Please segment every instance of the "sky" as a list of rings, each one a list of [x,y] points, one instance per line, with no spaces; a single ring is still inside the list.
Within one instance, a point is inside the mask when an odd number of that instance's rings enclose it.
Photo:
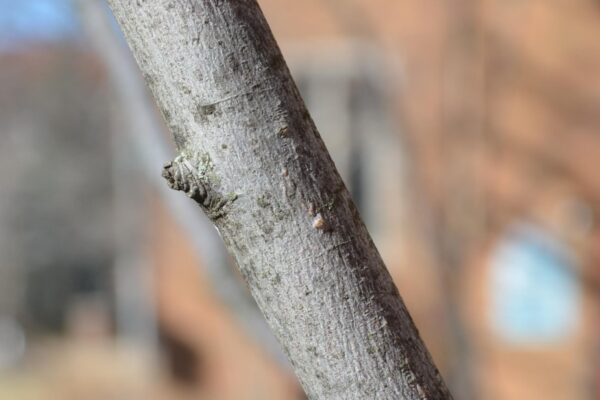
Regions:
[[[56,41],[75,37],[79,31],[78,21],[70,0],[0,0],[0,50],[17,47],[21,44],[33,41]]]

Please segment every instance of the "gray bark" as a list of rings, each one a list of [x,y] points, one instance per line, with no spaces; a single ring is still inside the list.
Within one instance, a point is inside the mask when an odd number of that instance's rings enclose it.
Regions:
[[[229,307],[237,321],[243,329],[286,369],[290,368],[288,363],[250,296],[230,265],[223,244],[211,223],[192,202],[168,189],[163,180],[156,172],[161,166],[161,160],[165,160],[172,156],[172,151],[168,144],[161,119],[152,103],[148,92],[126,45],[113,25],[113,20],[104,0],[80,0],[76,2],[86,29],[95,48],[107,68],[118,104],[114,108],[119,108],[129,129],[125,129],[130,136],[116,135],[120,140],[117,146],[126,148],[119,151],[126,154],[129,150],[129,166],[139,163],[139,167],[150,184],[155,187],[175,220],[188,235],[219,300]],[[130,147],[134,147],[136,157],[132,156]],[[131,285],[124,284],[119,286],[131,289]]]
[[[254,0],[153,0],[109,0],[145,77],[174,136],[180,155],[165,166],[164,175],[171,187],[183,191],[198,202],[217,227],[228,249],[235,259],[253,295],[288,357],[310,399],[451,399],[421,339],[300,97],[262,13]]]

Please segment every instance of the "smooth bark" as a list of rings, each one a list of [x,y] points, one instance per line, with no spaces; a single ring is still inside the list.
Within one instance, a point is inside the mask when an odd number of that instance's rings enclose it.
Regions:
[[[211,282],[215,294],[221,302],[228,306],[236,320],[250,337],[257,342],[286,369],[290,367],[259,311],[229,262],[224,246],[212,224],[197,208],[194,203],[170,190],[156,171],[161,168],[161,162],[172,156],[172,150],[167,140],[161,119],[152,103],[148,92],[126,45],[122,40],[104,0],[78,0],[77,4],[83,22],[97,53],[104,63],[114,90],[116,102],[115,109],[119,109],[128,135],[117,134],[115,139],[119,139],[120,153],[128,153],[130,146],[135,148],[135,155],[128,154],[128,166],[140,164],[139,168],[148,181],[157,191],[172,216],[189,237],[207,276]]]
[[[418,334],[416,329],[300,97],[261,11],[254,0],[152,0],[109,0],[145,77],[174,136],[180,155],[165,166],[164,175],[171,187],[183,191],[199,203],[217,227],[247,282],[253,295],[288,357],[310,399],[447,399],[451,398]]]

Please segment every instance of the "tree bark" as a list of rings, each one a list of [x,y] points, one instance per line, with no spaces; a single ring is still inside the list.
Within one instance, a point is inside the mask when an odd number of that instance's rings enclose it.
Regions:
[[[214,223],[244,276],[257,303],[282,346],[310,399],[451,399],[450,395],[438,373],[307,111],[260,9],[254,0],[109,0],[144,75],[174,136],[180,155],[165,167],[163,174],[171,187],[185,192],[199,204]]]
[[[167,140],[161,119],[152,103],[143,81],[125,43],[122,43],[120,34],[114,27],[112,16],[104,0],[80,0],[76,2],[82,20],[98,55],[104,63],[115,91],[116,109],[120,109],[128,129],[123,129],[130,135],[118,135],[120,142],[116,146],[127,144],[136,150],[135,156],[129,155],[129,165],[140,163],[139,168],[150,184],[155,187],[170,213],[187,235],[200,260],[217,298],[229,308],[236,320],[250,337],[258,343],[287,370],[291,368],[274,337],[256,306],[228,260],[226,249],[212,224],[192,202],[170,190],[156,171],[161,165],[161,161],[172,157],[172,150]],[[126,153],[131,149],[121,149],[121,153]]]

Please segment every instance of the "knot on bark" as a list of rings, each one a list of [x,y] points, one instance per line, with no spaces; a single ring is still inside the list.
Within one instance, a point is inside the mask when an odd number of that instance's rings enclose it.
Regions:
[[[227,195],[223,195],[217,192],[211,187],[211,182],[218,181],[214,176],[212,163],[209,156],[205,155],[197,157],[189,157],[182,154],[164,165],[162,175],[166,180],[169,187],[175,190],[182,191],[189,197],[196,201],[203,209],[209,218],[213,220],[217,219],[226,215],[227,207],[237,199],[237,194],[231,193]]]
[[[187,196],[204,206],[207,200],[208,196],[207,190],[204,183],[196,176],[193,165],[183,156],[179,156],[172,161],[167,163],[163,167],[162,175],[167,181],[168,186],[172,189],[185,192]]]

